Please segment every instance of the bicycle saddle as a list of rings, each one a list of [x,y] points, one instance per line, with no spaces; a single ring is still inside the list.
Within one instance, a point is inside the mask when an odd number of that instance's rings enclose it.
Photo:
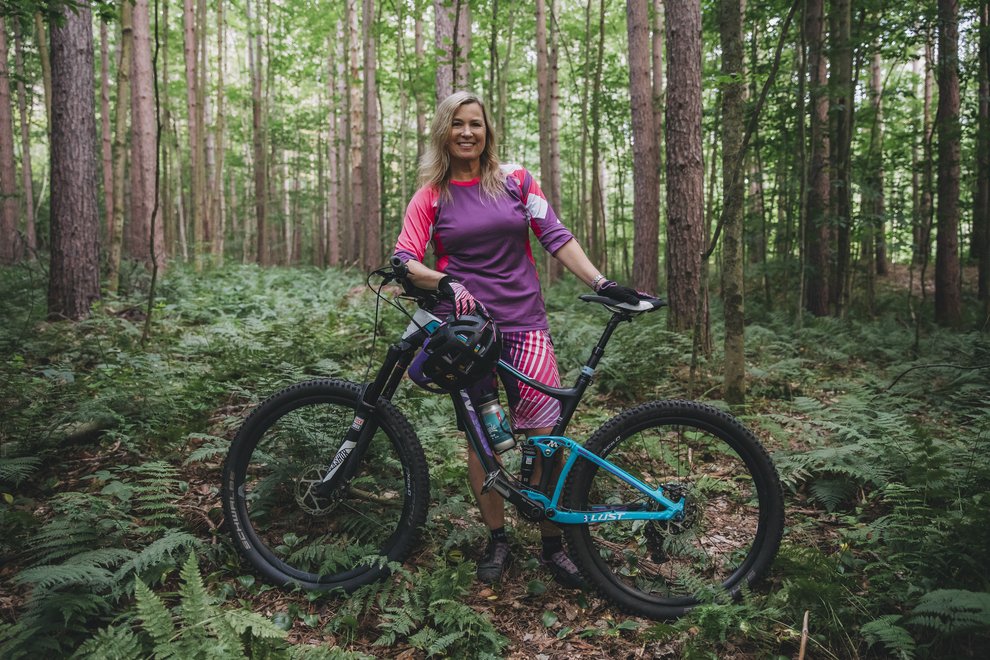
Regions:
[[[583,301],[592,303],[599,303],[614,313],[633,314],[637,314],[655,311],[667,305],[666,301],[660,298],[650,296],[643,294],[638,294],[641,298],[638,305],[634,305],[620,302],[608,297],[596,295],[587,294],[578,296]]]

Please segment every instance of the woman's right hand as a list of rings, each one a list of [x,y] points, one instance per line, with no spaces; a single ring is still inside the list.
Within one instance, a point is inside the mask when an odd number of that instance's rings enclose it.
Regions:
[[[475,299],[473,295],[459,282],[448,276],[444,276],[440,281],[438,285],[438,291],[454,303],[454,310],[457,315],[475,314],[478,310],[485,311],[484,305]]]

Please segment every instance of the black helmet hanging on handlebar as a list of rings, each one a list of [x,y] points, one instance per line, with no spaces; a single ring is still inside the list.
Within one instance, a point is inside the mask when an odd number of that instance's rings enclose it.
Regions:
[[[449,391],[464,389],[492,372],[501,354],[501,336],[494,322],[486,316],[472,314],[448,318],[430,337],[424,348],[425,360],[422,365],[422,372],[435,385]]]

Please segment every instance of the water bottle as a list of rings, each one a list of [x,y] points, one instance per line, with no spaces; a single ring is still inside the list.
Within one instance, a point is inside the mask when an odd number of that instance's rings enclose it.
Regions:
[[[493,391],[481,395],[478,400],[478,412],[487,435],[495,452],[502,453],[515,446],[515,440],[512,434],[507,416],[500,404],[497,393]]]

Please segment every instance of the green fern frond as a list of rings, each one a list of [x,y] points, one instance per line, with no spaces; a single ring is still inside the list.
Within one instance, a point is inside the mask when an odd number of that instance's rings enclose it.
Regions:
[[[918,603],[905,618],[905,624],[928,628],[947,635],[973,631],[990,629],[990,593],[951,589],[931,591],[922,596]]]
[[[157,566],[166,565],[170,567],[177,564],[176,557],[180,552],[186,553],[202,548],[202,541],[187,532],[174,530],[147,545],[137,553],[133,553],[132,558],[120,566],[117,571],[115,577],[121,584],[126,583],[126,578],[132,573],[141,576],[150,569]]]
[[[85,641],[74,654],[73,658],[89,660],[136,660],[144,657],[139,637],[128,627],[120,626],[112,626],[99,630],[95,636]]]
[[[10,458],[6,457],[0,457],[0,483],[6,483],[17,486],[31,476],[38,468],[41,462],[40,458],[28,456]]]
[[[155,646],[157,654],[167,656],[170,643],[175,633],[175,626],[171,615],[160,598],[142,581],[138,577],[135,581],[136,608],[139,618],[142,622],[142,629],[150,635]]]
[[[180,613],[185,626],[190,629],[202,627],[207,620],[213,615],[211,599],[204,586],[195,555],[191,552],[179,573],[183,583],[179,590],[181,598]]]
[[[896,615],[886,615],[862,625],[861,634],[870,646],[880,643],[889,654],[902,660],[911,660],[914,656],[916,644],[913,638],[906,629],[897,624],[902,618]]]
[[[102,567],[90,564],[63,564],[59,565],[45,565],[27,569],[19,573],[12,578],[12,583],[20,585],[32,585],[43,590],[47,590],[68,585],[86,585],[95,589],[105,588],[113,584],[113,574]]]
[[[288,633],[273,624],[269,619],[257,613],[246,610],[224,610],[223,617],[227,624],[239,635],[243,635],[249,630],[252,637],[267,639],[284,639]]]

